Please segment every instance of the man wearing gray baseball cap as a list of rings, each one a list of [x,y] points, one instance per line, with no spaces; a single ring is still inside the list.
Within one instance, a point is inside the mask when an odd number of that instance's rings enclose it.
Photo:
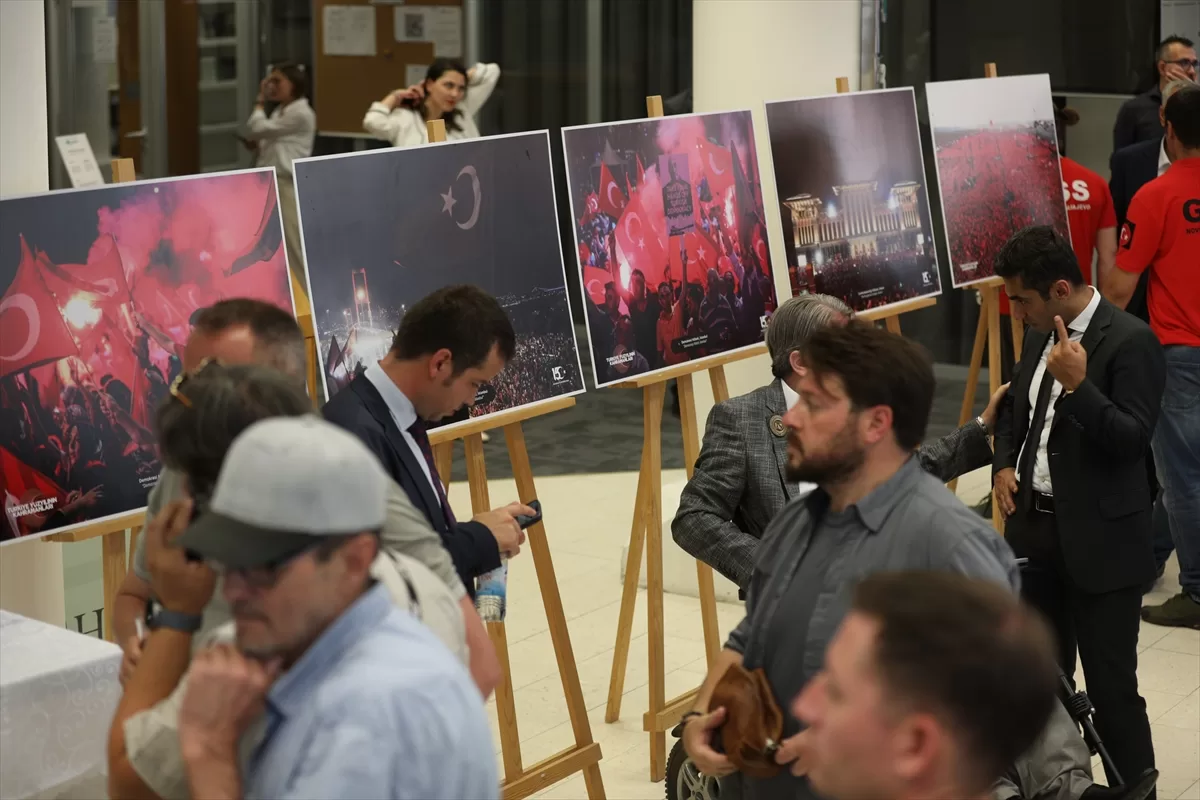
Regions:
[[[388,478],[373,455],[356,437],[314,417],[270,418],[245,429],[229,449],[207,508],[175,542],[208,562],[224,576],[223,592],[234,613],[237,646],[219,645],[195,655],[179,718],[179,737],[192,797],[259,798],[302,797],[411,797],[496,798],[498,782],[488,723],[476,690],[462,664],[413,616],[396,608],[386,590],[369,576],[386,514]],[[251,756],[240,759],[238,744],[248,725],[265,714],[264,737]]]

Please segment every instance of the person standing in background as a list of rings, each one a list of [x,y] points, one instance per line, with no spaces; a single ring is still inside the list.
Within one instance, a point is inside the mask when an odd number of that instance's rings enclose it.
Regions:
[[[1117,224],[1123,226],[1132,199],[1142,186],[1166,172],[1172,163],[1173,155],[1168,149],[1165,137],[1156,140],[1151,139],[1131,145],[1113,153],[1110,159],[1110,186]],[[1157,579],[1161,578],[1174,547],[1152,453],[1147,457],[1147,471],[1152,491],[1157,497],[1154,508],[1154,549],[1157,568]],[[1147,269],[1139,278],[1136,287],[1124,307],[1130,313],[1150,324],[1150,315],[1147,303],[1147,288],[1150,273]],[[1188,79],[1170,81],[1162,90],[1162,105],[1159,110],[1160,121],[1163,116],[1163,107],[1178,90],[1196,85]],[[1112,295],[1111,286],[1101,286],[1101,291],[1109,301],[1117,302]],[[1152,582],[1146,588],[1148,592],[1154,587]]]
[[[1166,388],[1153,441],[1154,456],[1173,539],[1179,560],[1181,592],[1160,606],[1142,608],[1142,619],[1153,624],[1200,629],[1200,403],[1200,273],[1196,272],[1200,261],[1200,86],[1187,86],[1172,95],[1165,108],[1167,149],[1176,157],[1165,174],[1145,185],[1134,198],[1121,234],[1113,287],[1113,303],[1120,306],[1130,298],[1141,272],[1149,272],[1148,302],[1151,326],[1164,350],[1166,362]]]
[[[316,115],[308,100],[308,75],[301,64],[283,63],[273,67],[261,84],[254,109],[245,126],[244,146],[257,153],[256,167],[275,167],[288,262],[293,275],[301,287],[307,288],[292,168],[294,159],[311,157],[316,133]],[[277,104],[268,117],[263,104],[267,102]]]
[[[1151,89],[1126,101],[1118,112],[1113,131],[1113,151],[1144,141],[1160,139],[1163,133],[1163,124],[1158,113],[1163,101],[1162,93],[1167,84],[1174,80],[1184,79],[1195,82],[1197,78],[1197,53],[1192,40],[1174,35],[1162,40],[1156,51],[1156,81]]]
[[[428,143],[426,122],[437,119],[445,120],[447,140],[479,138],[480,134],[474,118],[492,94],[500,76],[499,65],[479,63],[468,70],[459,60],[436,59],[428,70],[425,80],[406,89],[395,90],[379,101],[372,104],[364,117],[363,126],[366,132],[397,147],[407,147]]]

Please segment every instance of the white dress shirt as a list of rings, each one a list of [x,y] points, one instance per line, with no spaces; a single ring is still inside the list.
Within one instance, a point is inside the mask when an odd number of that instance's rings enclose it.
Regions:
[[[781,380],[781,386],[784,394],[787,410],[791,410],[800,400],[799,395],[790,387],[786,381]],[[817,488],[817,484],[804,482],[798,482],[798,495],[806,495]]]
[[[1055,379],[1052,386],[1045,418],[1033,467],[1032,486],[1035,491],[1044,494],[1053,495],[1053,490],[1047,454],[1047,448],[1057,401],[1062,394],[1063,386]],[[1072,322],[1067,325],[1070,341],[1079,341],[1083,336],[1100,302],[1101,294],[1093,288],[1089,287],[1092,295],[1088,304]],[[1057,334],[1051,334],[1032,378],[1029,391],[1030,425],[1035,411],[1040,386],[1046,372],[1048,355],[1057,340]],[[1021,463],[1022,456],[1019,454],[1017,464]],[[1017,477],[1019,481],[1023,477],[1018,473]]]
[[[247,139],[258,141],[257,167],[274,166],[281,177],[292,177],[292,163],[294,159],[311,157],[316,130],[316,116],[307,99],[302,97],[282,106],[276,106],[269,118],[261,108],[256,108],[246,123]]]
[[[1165,150],[1165,138],[1160,141],[1160,150],[1158,162],[1158,176],[1162,176],[1171,165],[1171,161]]]
[[[440,496],[428,463],[421,449],[408,430],[418,419],[414,405],[387,375],[378,363],[374,363],[365,370],[365,377],[373,384],[384,400],[400,432],[420,467],[436,497]]]
[[[414,108],[399,106],[389,110],[382,102],[374,102],[369,108],[363,120],[364,130],[375,137],[389,142],[396,147],[406,147],[422,145],[428,143],[426,122],[422,113]],[[474,118],[493,92],[500,76],[499,65],[479,63],[472,68],[465,96],[458,105],[458,130],[446,129],[447,141],[480,138],[480,133]]]

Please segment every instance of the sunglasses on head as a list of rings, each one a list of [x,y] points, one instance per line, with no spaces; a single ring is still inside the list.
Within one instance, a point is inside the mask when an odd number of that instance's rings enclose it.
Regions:
[[[170,396],[189,409],[193,408],[193,403],[184,391],[184,387],[191,378],[198,375],[211,364],[222,365],[218,359],[210,357],[202,360],[195,370],[181,372],[171,383],[169,389]]]

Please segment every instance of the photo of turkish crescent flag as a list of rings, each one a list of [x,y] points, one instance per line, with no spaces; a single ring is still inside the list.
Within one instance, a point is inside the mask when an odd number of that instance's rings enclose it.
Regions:
[[[693,179],[698,185],[700,177],[707,177],[711,191],[715,197],[722,195],[734,184],[733,158],[730,150],[705,139],[698,139],[696,145],[700,155],[698,174],[693,174]]]
[[[77,347],[61,315],[53,294],[48,289],[42,279],[34,258],[22,236],[21,243],[21,259],[15,277],[0,301],[0,377],[77,354]]]
[[[620,217],[622,211],[626,206],[627,200],[623,191],[617,183],[607,165],[601,165],[599,195],[599,206],[601,211],[614,218]]]
[[[55,264],[47,254],[39,250],[36,257],[43,279],[61,307],[65,307],[77,293],[84,292],[91,296],[90,300],[108,314],[116,314],[118,306],[131,300],[121,257],[115,241],[111,236],[105,236],[106,244],[101,257],[84,265],[76,264]]]
[[[656,215],[644,208],[643,199],[647,196],[640,191],[637,197],[626,206],[617,225],[615,233],[617,244],[631,270],[638,269],[643,273],[648,285],[654,286],[663,279],[664,268],[667,262],[666,255],[662,250],[662,242],[665,238],[665,221],[660,212]]]

